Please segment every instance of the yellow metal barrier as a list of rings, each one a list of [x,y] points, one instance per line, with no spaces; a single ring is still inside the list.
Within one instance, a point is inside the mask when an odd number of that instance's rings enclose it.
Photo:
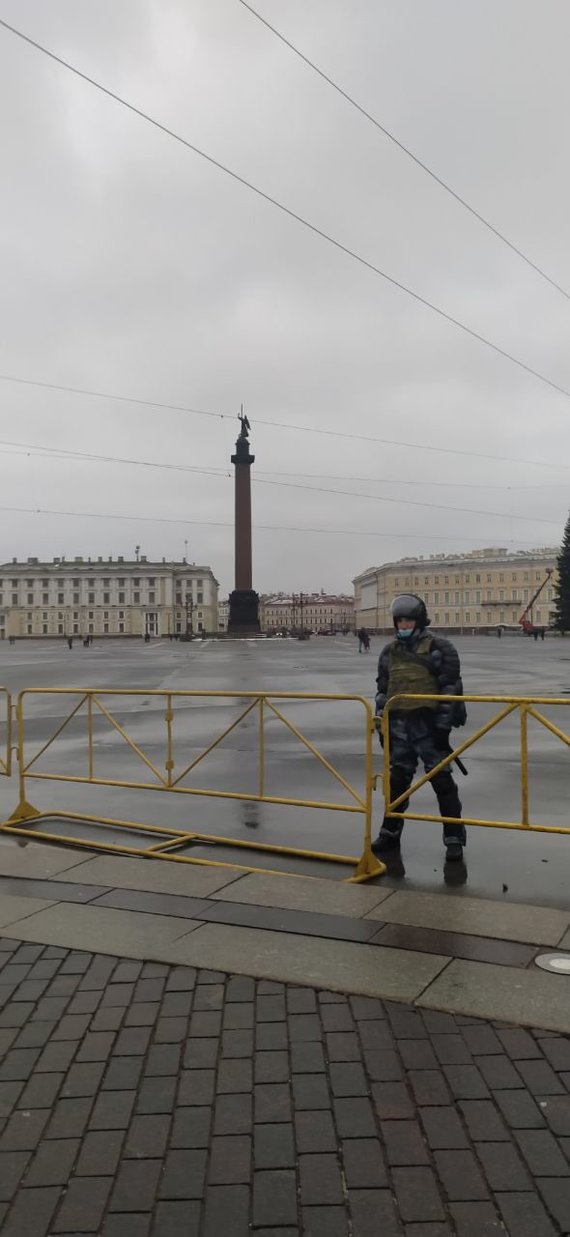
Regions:
[[[0,746],[0,776],[10,776],[12,769],[12,702],[11,695],[7,688],[0,686],[0,697],[4,703],[4,708],[1,712],[5,715],[0,718],[0,727],[5,727],[5,736]]]
[[[535,706],[570,706],[570,698],[546,697],[518,697],[487,695],[444,696],[435,694],[415,695],[393,696],[386,705],[381,722],[384,756],[382,781],[386,815],[402,820],[409,819],[455,824],[456,818],[424,813],[397,811],[398,807],[440,772],[513,713],[518,713],[520,725],[520,752],[521,758],[520,777],[521,821],[506,821],[467,817],[463,818],[463,824],[563,834],[570,834],[570,826],[531,824],[529,817],[528,718],[533,718],[570,748],[570,737],[541,713]],[[448,703],[461,700],[467,703],[498,704],[503,706],[497,714],[456,747],[428,772],[419,777],[409,788],[392,801],[390,797],[390,744],[389,725],[390,715],[403,700],[417,702],[419,706],[435,701]]]
[[[372,743],[375,727],[371,708],[365,697],[349,695],[278,692],[175,691],[114,689],[31,689],[19,693],[16,710],[18,733],[19,803],[11,818],[0,827],[20,836],[126,853],[209,865],[212,861],[171,853],[174,849],[192,842],[218,843],[247,850],[295,856],[356,866],[351,881],[363,881],[382,874],[386,867],[373,854],[371,847],[373,775],[372,768]],[[144,790],[346,812],[360,817],[364,826],[363,848],[360,858],[304,849],[259,843],[199,832],[57,810],[42,813],[27,800],[28,783],[32,779]],[[351,702],[362,707],[364,715],[364,752],[362,790],[357,790],[282,711],[282,702],[320,702]],[[266,726],[268,718],[278,719],[344,789],[350,802],[306,799],[269,794],[266,789]],[[257,716],[257,794],[182,785],[202,761],[250,715]],[[175,704],[199,700],[240,702],[245,707],[195,758],[178,769],[174,754]],[[114,716],[112,708],[128,698],[164,701],[166,759],[163,771],[128,733],[126,725]],[[152,780],[115,779],[95,774],[94,720],[103,717],[152,775]],[[25,821],[53,815],[142,831],[159,839],[147,847],[95,842],[82,838],[43,832],[27,827]],[[86,722],[86,773],[80,774],[38,772],[38,762],[74,718],[81,716]],[[30,697],[72,697],[73,707],[51,736],[31,758],[26,756],[26,726],[25,705]],[[255,871],[254,867],[216,861],[217,865]]]

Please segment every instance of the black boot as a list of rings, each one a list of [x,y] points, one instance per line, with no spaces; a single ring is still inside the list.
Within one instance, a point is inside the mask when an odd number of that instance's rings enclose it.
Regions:
[[[381,830],[376,840],[372,843],[371,848],[375,855],[379,855],[400,849],[400,835]]]

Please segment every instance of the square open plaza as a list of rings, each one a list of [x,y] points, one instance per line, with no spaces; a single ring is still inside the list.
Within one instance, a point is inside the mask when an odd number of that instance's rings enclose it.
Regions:
[[[361,814],[304,806],[306,801],[351,806],[351,795],[290,728],[267,708],[264,725],[264,796],[300,800],[301,806],[255,801],[259,791],[259,720],[257,708],[234,724],[249,702],[230,693],[305,693],[305,701],[275,701],[284,716],[353,788],[364,790],[366,713],[362,704],[343,700],[313,700],[318,695],[362,696],[373,705],[377,659],[386,637],[373,637],[369,654],[360,655],[353,634],[298,640],[195,640],[189,643],[106,640],[86,647],[61,640],[0,643],[0,680],[15,697],[24,688],[39,688],[48,694],[26,694],[23,703],[26,760],[32,759],[65,722],[81,699],[80,688],[101,691],[101,701],[126,737],[93,705],[93,777],[120,783],[112,788],[57,779],[88,776],[87,704],[71,718],[29,772],[56,776],[56,780],[28,780],[25,797],[42,812],[72,811],[233,838],[244,841],[356,856],[362,851],[363,821]],[[566,836],[468,826],[466,893],[560,906],[568,905]],[[570,642],[550,635],[543,643],[507,631],[500,640],[490,635],[457,638],[466,695],[566,698],[570,710]],[[468,777],[456,773],[465,817],[517,823],[521,815],[520,719],[514,712],[464,753]],[[529,810],[531,824],[567,826],[567,746],[531,717],[528,722]],[[445,891],[440,824],[408,820],[403,833],[402,860],[406,887]],[[205,844],[192,846],[192,855],[344,879],[351,871],[325,860],[317,863]],[[201,696],[173,698],[172,743],[175,774],[196,761],[183,786],[216,792],[205,796],[136,789],[121,783],[160,784],[144,758],[164,777],[167,758],[167,695],[153,693],[204,692]],[[456,747],[500,711],[501,704],[470,703],[466,728],[451,732]],[[18,800],[17,775],[0,780],[2,817],[10,816]],[[433,815],[438,808],[430,785],[413,795],[411,810]],[[570,716],[563,704],[542,710],[564,733],[570,732]],[[382,814],[381,779],[374,796],[373,837]],[[74,832],[109,841],[116,835],[80,826]],[[373,738],[373,768],[380,773],[383,758],[377,737]],[[105,697],[104,689],[143,694]],[[218,793],[233,792],[243,797],[227,800]],[[397,879],[389,873],[380,879],[391,884]]]
[[[468,826],[466,864],[444,865],[439,823],[407,820],[399,864],[365,883],[347,883],[353,869],[325,856],[362,854],[363,815],[354,811],[354,792],[363,796],[380,636],[363,655],[353,635],[318,638],[169,641],[21,641],[0,643],[0,679],[19,705],[24,802],[44,813],[22,823],[52,842],[0,836],[0,1073],[0,1224],[7,1237],[90,1232],[106,1237],[270,1237],[346,1237],[387,1233],[397,1237],[562,1237],[570,1231],[570,1007],[566,966],[570,943],[567,835]],[[458,639],[467,694],[565,698],[570,688],[566,639],[550,637],[543,642],[507,633]],[[517,710],[467,750],[461,788],[465,816],[516,822],[521,817],[521,720]],[[528,716],[529,820],[567,827],[567,748],[558,735]],[[463,741],[504,706],[491,702],[471,704]],[[2,817],[18,802],[18,768],[0,780]],[[320,860],[240,847],[237,842],[319,851]],[[567,732],[565,703],[536,706],[550,723]],[[426,786],[417,793],[419,813],[434,813],[433,793]],[[154,848],[154,858],[129,856],[120,847]],[[167,781],[211,794],[179,794],[163,787]],[[381,751],[373,734],[374,769],[381,769]],[[381,817],[380,793],[375,792],[374,828]]]

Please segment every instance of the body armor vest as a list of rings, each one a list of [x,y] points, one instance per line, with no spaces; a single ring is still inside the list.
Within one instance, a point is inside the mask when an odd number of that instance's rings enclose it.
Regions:
[[[389,671],[387,699],[404,694],[433,694],[438,692],[438,683],[429,663],[429,654],[431,646],[431,636],[422,636],[412,652],[407,649],[399,639],[390,647],[388,657]],[[396,705],[396,711],[411,711],[419,708],[436,710],[439,702],[435,700],[419,702],[402,700]],[[425,659],[425,666],[419,663],[418,658]]]

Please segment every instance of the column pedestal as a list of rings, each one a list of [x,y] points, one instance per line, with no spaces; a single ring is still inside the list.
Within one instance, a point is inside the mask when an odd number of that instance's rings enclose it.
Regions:
[[[253,589],[236,589],[229,595],[229,607],[228,633],[239,635],[256,634],[260,632],[259,609],[259,596]]]

